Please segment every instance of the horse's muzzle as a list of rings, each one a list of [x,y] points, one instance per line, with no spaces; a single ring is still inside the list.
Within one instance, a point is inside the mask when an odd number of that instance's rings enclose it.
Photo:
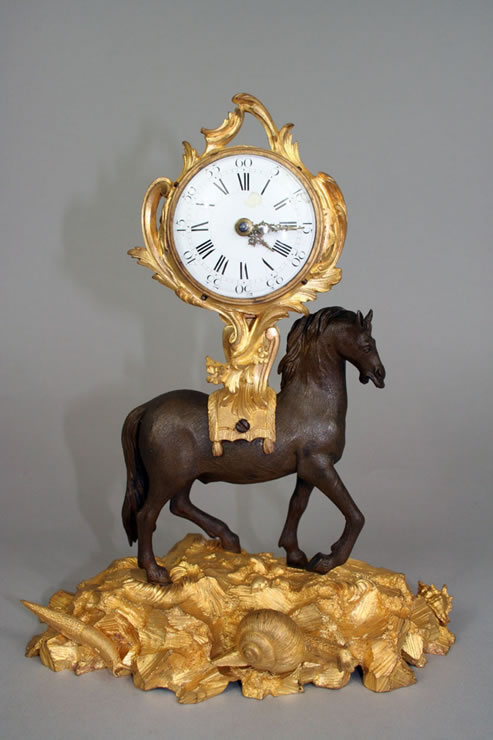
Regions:
[[[379,365],[371,371],[367,371],[366,373],[360,375],[360,382],[366,385],[370,379],[377,388],[385,388],[385,381],[384,381],[386,373],[385,369],[383,365]]]

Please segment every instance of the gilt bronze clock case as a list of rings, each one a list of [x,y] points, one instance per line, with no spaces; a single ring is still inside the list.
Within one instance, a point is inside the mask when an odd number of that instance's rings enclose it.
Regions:
[[[216,362],[207,356],[206,363],[209,382],[224,386],[209,396],[209,431],[214,455],[222,455],[222,441],[228,440],[264,438],[264,452],[272,452],[275,440],[275,392],[268,386],[268,379],[279,345],[279,335],[275,323],[291,311],[306,313],[305,302],[314,299],[317,293],[327,291],[340,280],[341,272],[336,265],[343,246],[346,230],[346,208],[341,192],[333,179],[325,173],[311,174],[300,158],[297,142],[293,142],[290,123],[278,129],[265,107],[252,95],[240,94],[233,98],[236,108],[217,129],[201,129],[206,141],[202,155],[188,143],[184,142],[183,170],[175,180],[162,177],[155,180],[145,194],[142,210],[142,226],[146,247],[131,250],[130,254],[154,272],[155,279],[171,288],[183,300],[190,304],[217,312],[224,322],[223,341],[225,362]],[[285,168],[295,176],[309,196],[315,217],[314,238],[308,258],[299,271],[284,284],[263,295],[245,298],[221,295],[217,290],[210,290],[190,274],[178,251],[173,227],[175,210],[190,181],[201,171],[230,155],[241,157],[265,157]],[[245,113],[250,113],[264,126],[270,149],[247,146],[228,146],[238,133],[244,120]]]

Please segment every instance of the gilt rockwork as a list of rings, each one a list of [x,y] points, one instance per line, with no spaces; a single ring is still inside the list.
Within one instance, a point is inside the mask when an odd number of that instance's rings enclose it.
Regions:
[[[215,456],[222,454],[221,440],[265,438],[264,452],[272,452],[275,438],[275,395],[269,392],[268,377],[275,355],[275,347],[270,343],[269,351],[273,356],[266,360],[263,356],[266,341],[270,342],[270,331],[279,319],[288,315],[290,311],[307,312],[304,303],[315,298],[317,293],[327,291],[340,280],[341,271],[336,265],[344,243],[347,222],[345,203],[336,182],[326,173],[312,174],[301,161],[297,142],[293,142],[290,123],[279,130],[265,107],[252,95],[238,94],[232,100],[238,106],[217,129],[201,129],[206,141],[204,151],[200,155],[188,142],[184,142],[183,169],[177,179],[159,178],[152,183],[145,195],[142,210],[142,224],[145,246],[130,250],[129,254],[153,271],[155,279],[173,290],[183,300],[193,305],[217,312],[226,325],[225,334],[228,345],[225,349],[225,363],[217,362],[208,357],[206,361],[209,382],[224,385],[209,407],[209,430]],[[182,269],[174,245],[172,227],[173,210],[183,188],[193,174],[221,155],[240,130],[246,113],[253,115],[264,127],[270,148],[270,157],[277,158],[302,178],[313,203],[316,217],[316,240],[304,269],[298,273],[294,282],[261,298],[251,299],[231,299],[208,293]],[[244,146],[228,148],[228,152],[267,154],[265,150]],[[235,429],[237,420],[252,417],[248,436]],[[259,409],[258,417],[251,413],[251,409]]]
[[[159,562],[170,571],[172,584],[168,589],[147,583],[134,558],[117,559],[105,571],[81,583],[74,595],[61,590],[52,596],[49,608],[24,602],[49,628],[29,641],[27,656],[39,655],[43,663],[54,671],[71,670],[78,674],[106,668],[116,676],[132,675],[135,686],[141,689],[171,688],[180,703],[196,703],[222,693],[230,682],[240,681],[244,696],[258,699],[302,692],[305,684],[334,689],[345,687],[356,667],[361,667],[364,687],[380,693],[413,684],[416,680],[412,666],[422,668],[426,663],[426,653],[445,655],[455,638],[447,627],[452,600],[444,586],[441,590],[420,583],[416,597],[412,594],[403,575],[353,559],[325,576],[288,568],[284,561],[269,554],[227,553],[217,543],[195,535],[188,535]]]

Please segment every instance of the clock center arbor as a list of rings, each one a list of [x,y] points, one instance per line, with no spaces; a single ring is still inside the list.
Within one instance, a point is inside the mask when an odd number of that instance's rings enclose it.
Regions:
[[[154,278],[171,289],[185,302],[217,312],[225,324],[223,332],[224,363],[206,357],[207,381],[224,387],[210,394],[208,402],[209,430],[213,455],[222,455],[222,441],[263,439],[263,449],[267,454],[273,451],[276,437],[275,413],[277,396],[267,381],[280,343],[276,321],[292,312],[307,313],[305,302],[328,290],[341,279],[341,270],[336,265],[344,243],[347,220],[344,199],[335,181],[325,173],[312,174],[301,161],[297,143],[292,140],[291,123],[278,129],[269,113],[259,100],[249,94],[239,94],[232,98],[237,107],[216,130],[201,129],[206,141],[201,155],[188,142],[184,142],[183,169],[177,179],[158,178],[147,188],[142,207],[142,224],[145,246],[130,250],[129,254],[154,272]],[[246,112],[256,117],[265,129],[270,149],[247,146],[229,146],[241,128]]]

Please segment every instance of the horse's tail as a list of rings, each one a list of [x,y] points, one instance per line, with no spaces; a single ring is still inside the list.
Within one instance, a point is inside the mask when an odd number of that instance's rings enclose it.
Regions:
[[[131,411],[124,423],[122,431],[122,445],[127,471],[127,486],[122,511],[123,525],[131,545],[138,540],[137,523],[137,514],[144,504],[147,496],[147,475],[139,453],[137,441],[140,423],[147,404],[145,404]]]

